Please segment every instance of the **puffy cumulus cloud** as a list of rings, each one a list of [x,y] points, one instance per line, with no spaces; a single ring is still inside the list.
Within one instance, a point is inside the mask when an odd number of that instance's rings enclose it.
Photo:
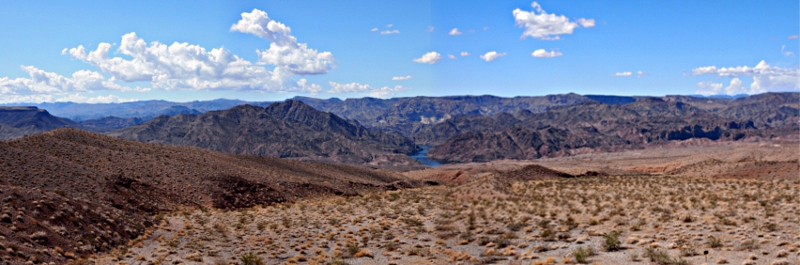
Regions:
[[[241,14],[241,20],[231,26],[230,30],[254,35],[271,42],[269,49],[263,51],[255,50],[259,57],[258,62],[253,63],[239,57],[222,47],[209,50],[198,45],[176,42],[169,45],[155,41],[148,43],[134,32],[125,34],[115,52],[128,56],[132,59],[110,56],[112,45],[108,43],[100,43],[94,51],[87,51],[83,46],[67,49],[61,52],[92,65],[111,75],[112,79],[127,82],[145,81],[151,83],[154,88],[168,90],[245,90],[265,92],[297,92],[318,93],[322,88],[318,85],[309,84],[304,80],[296,81],[291,78],[297,75],[309,75],[324,74],[336,67],[336,62],[331,52],[320,52],[310,48],[304,43],[298,43],[288,26],[270,19],[266,12],[255,9]],[[263,65],[275,65],[274,69],[269,70]]]
[[[719,94],[722,90],[723,84],[719,83],[714,83],[710,81],[702,81],[704,82],[700,82],[697,84],[698,90],[694,93],[698,94],[705,95],[714,95]]]
[[[405,76],[395,76],[391,79],[393,80],[396,81],[401,81],[411,79],[411,76],[409,75]]]
[[[367,84],[362,84],[354,82],[352,83],[342,84],[330,81],[329,84],[331,85],[332,89],[326,92],[331,93],[350,93],[369,92],[369,96],[383,98],[390,97],[394,96],[394,93],[397,92],[409,90],[411,88],[406,88],[400,85],[393,87],[383,86],[385,87],[377,88],[373,87]]]
[[[714,74],[717,72],[717,68],[714,66],[705,66],[707,67],[702,67],[696,68],[691,71],[691,75],[699,75],[710,74]]]
[[[244,90],[264,92],[301,92],[314,94],[323,91],[321,86],[309,83],[306,79],[294,80],[293,76],[324,74],[336,67],[336,62],[331,52],[321,52],[308,48],[307,44],[298,42],[288,26],[270,19],[266,12],[255,9],[241,14],[242,19],[231,26],[229,30],[254,35],[271,42],[267,51],[255,50],[260,57],[255,63],[242,59],[222,47],[209,50],[198,45],[175,42],[169,45],[154,41],[149,43],[132,32],[124,35],[116,49],[112,50],[118,44],[100,43],[95,50],[88,50],[83,46],[62,49],[62,53],[97,67],[110,78],[106,79],[102,73],[85,70],[78,71],[67,77],[30,66],[22,66],[31,78],[0,78],[0,96],[6,99],[21,100],[58,100],[62,98],[82,100],[76,92],[89,92],[101,90],[132,91],[147,91],[152,88],[122,86],[119,82],[149,82],[154,89],[175,90]],[[106,97],[92,99],[87,97],[87,101],[118,100]],[[268,70],[265,65],[274,65],[274,69]]]
[[[426,53],[419,58],[417,58],[413,59],[414,62],[428,64],[434,64],[441,60],[442,60],[442,55],[437,52],[434,51]]]
[[[396,92],[405,91],[409,89],[398,85],[399,86],[391,87],[385,86],[381,88],[373,90],[369,94],[370,97],[383,98],[389,98],[394,96]]]
[[[209,51],[200,46],[186,43],[175,43],[168,45],[156,41],[149,44],[134,33],[123,35],[118,52],[130,56],[130,60],[120,57],[109,57],[110,50],[112,45],[108,43],[100,43],[97,49],[87,54],[83,45],[70,49],[69,54],[78,59],[97,67],[117,80],[128,82],[146,81],[151,82],[154,88],[169,90],[178,89],[210,90],[219,89],[280,91],[293,74],[291,70],[278,66],[272,72],[263,67],[242,59],[223,48],[216,48]],[[279,58],[279,53],[289,56],[299,56],[290,49],[279,49],[286,47],[281,46],[276,49],[270,49],[276,56],[275,60],[284,60]]]
[[[449,59],[456,60],[457,58],[456,56],[452,54],[448,54],[447,56]]]
[[[315,95],[322,91],[322,87],[320,85],[314,84],[309,84],[305,78],[301,78],[297,83],[297,87],[300,92],[309,93],[313,95]]]
[[[77,71],[70,77],[66,77],[55,73],[42,70],[32,66],[22,66],[22,70],[28,73],[31,78],[19,78],[11,79],[7,77],[0,78],[0,102],[4,103],[17,102],[44,102],[65,101],[63,98],[78,102],[95,102],[108,101],[121,102],[121,99],[110,96],[81,100],[68,97],[69,93],[78,92],[89,92],[97,90],[138,91],[148,91],[148,88],[132,88],[118,85],[112,81],[107,80],[99,73],[85,70]]]
[[[530,37],[542,40],[560,40],[560,35],[567,34],[572,34],[575,28],[582,26],[586,28],[593,27],[596,22],[592,19],[579,18],[575,22],[563,15],[556,15],[545,12],[537,2],[532,3],[533,11],[524,11],[518,8],[512,11],[515,21],[517,26],[525,29],[521,37],[522,38]]]
[[[471,55],[467,52],[462,52],[461,51],[460,56],[464,57],[469,56]]]
[[[742,66],[717,68],[716,66],[711,66],[696,68],[691,71],[691,75],[716,75],[720,77],[731,77],[737,80],[732,80],[729,87],[731,91],[742,92],[749,94],[755,94],[767,92],[790,91],[796,91],[800,90],[800,70],[796,69],[790,69],[770,66],[763,60],[754,67]],[[753,81],[750,86],[749,90],[744,91],[741,83],[740,77],[752,77]],[[716,92],[722,92],[721,90]]]
[[[461,32],[456,28],[453,28],[448,34],[453,36],[457,35],[461,35],[463,33]]]
[[[401,31],[394,29],[396,30],[385,30],[380,32],[381,36],[382,35],[399,34],[400,32]]]
[[[332,89],[327,91],[329,93],[341,93],[362,92],[372,90],[374,89],[367,84],[360,84],[355,82],[351,83],[343,84],[330,81],[329,83]]]
[[[296,38],[292,35],[290,27],[270,19],[265,11],[255,9],[249,13],[246,12],[241,14],[242,19],[231,26],[230,30],[245,33],[252,34],[272,42],[269,49],[265,51],[257,51],[260,57],[259,63],[275,65],[287,69],[294,74],[302,75],[317,74],[324,74],[336,67],[336,62],[333,56],[330,52],[319,52],[313,49],[309,49],[305,43],[298,43]]]
[[[543,49],[536,49],[531,55],[531,56],[539,58],[550,58],[555,57],[562,56],[562,53],[558,51],[554,51],[552,50],[549,52]]]
[[[506,54],[505,52],[501,53],[497,53],[496,51],[492,51],[485,53],[486,54],[480,56],[480,58],[488,62],[490,62],[494,60],[499,57],[505,56]]]
[[[619,72],[612,74],[611,75],[611,76],[622,77],[628,77],[633,76],[633,73],[628,71],[624,72]]]
[[[595,25],[595,21],[594,19],[590,19],[580,18],[576,20],[582,26],[586,28],[594,27]]]
[[[728,95],[734,95],[743,94],[747,93],[747,89],[744,86],[742,81],[738,78],[733,78],[731,81],[729,86],[725,88],[725,93]]]
[[[33,66],[21,66],[21,69],[29,75],[29,78],[17,78],[13,79],[6,77],[0,78],[0,97],[5,98],[4,102],[31,102],[52,101],[58,96],[63,96],[75,92],[86,92],[98,90],[137,91],[148,91],[148,88],[142,88],[138,87],[134,88],[127,87],[116,84],[113,79],[107,81],[101,73],[85,70],[81,70],[73,73],[71,77],[66,77],[56,73],[44,71]]]

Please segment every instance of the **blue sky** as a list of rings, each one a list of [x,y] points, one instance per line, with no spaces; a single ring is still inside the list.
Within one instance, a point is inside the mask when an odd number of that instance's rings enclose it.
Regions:
[[[500,96],[539,95],[564,93],[634,95],[699,94],[734,94],[800,90],[798,35],[800,28],[800,3],[793,1],[357,1],[25,1],[4,3],[0,16],[0,103],[55,101],[100,102],[155,99],[184,101],[226,98],[259,101],[279,100],[299,95],[323,98],[434,96],[491,94]]]

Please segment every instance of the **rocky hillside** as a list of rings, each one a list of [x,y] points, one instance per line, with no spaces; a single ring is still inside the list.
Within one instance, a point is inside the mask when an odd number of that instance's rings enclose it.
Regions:
[[[519,97],[507,98],[488,95],[478,96],[419,97],[405,98],[396,98],[383,100],[372,98],[351,99],[343,100],[335,99],[323,100],[307,98],[295,98],[320,110],[330,112],[347,119],[355,120],[366,127],[373,128],[383,131],[394,132],[410,137],[418,131],[451,118],[464,115],[473,116],[492,116],[503,113],[515,113],[521,110],[528,110],[536,113],[543,112],[553,107],[569,105],[591,100],[585,97],[572,93],[568,94],[528,97]]]
[[[216,152],[201,148],[150,144],[116,138],[73,129],[58,129],[53,131],[0,143],[0,197],[3,201],[0,216],[0,257],[14,264],[22,264],[27,261],[65,263],[70,259],[89,256],[96,252],[109,250],[138,236],[155,223],[154,214],[173,211],[186,207],[231,209],[296,200],[303,197],[331,195],[354,195],[364,192],[416,186],[403,176],[383,170],[371,170],[357,167]]]
[[[400,135],[370,131],[356,123],[348,121],[330,113],[318,111],[299,101],[289,100],[282,103],[276,103],[265,108],[249,105],[238,106],[227,110],[209,112],[199,115],[180,115],[172,117],[162,116],[142,124],[109,133],[122,138],[148,142],[199,147],[236,154],[258,155],[353,164],[391,165],[396,164],[417,164],[408,155],[420,150],[412,141]]]
[[[726,101],[725,105],[719,105],[720,99],[687,103],[678,100],[674,97],[656,98],[642,98],[632,103],[617,105],[604,104],[594,101],[553,108],[543,113],[520,113],[516,115],[498,115],[494,117],[468,116],[453,118],[416,133],[415,139],[420,139],[421,143],[439,144],[428,152],[429,157],[442,160],[464,162],[490,161],[500,159],[530,159],[586,153],[638,149],[692,139],[711,141],[727,141],[768,139],[784,137],[796,137],[800,131],[800,93],[770,93]]]

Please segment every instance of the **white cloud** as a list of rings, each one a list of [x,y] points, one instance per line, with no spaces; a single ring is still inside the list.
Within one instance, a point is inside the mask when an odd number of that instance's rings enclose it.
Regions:
[[[787,37],[789,38],[787,39],[798,39],[798,35],[791,35]]]
[[[723,84],[719,83],[715,83],[708,81],[702,81],[704,82],[700,82],[697,84],[698,90],[694,93],[698,94],[705,95],[712,95],[719,94],[722,90]]]
[[[67,77],[51,72],[44,71],[33,66],[21,66],[22,70],[29,74],[30,78],[19,78],[11,79],[7,77],[0,78],[0,98],[4,98],[0,102],[40,102],[47,101],[51,102],[58,96],[64,96],[74,92],[89,92],[97,90],[140,91],[148,91],[150,88],[133,88],[117,85],[113,80],[106,80],[102,74],[96,72],[85,70],[81,70],[73,73],[71,77]]]
[[[393,27],[393,24],[389,23],[391,24],[387,24],[386,27],[389,28]]]
[[[298,43],[288,26],[270,19],[265,12],[256,9],[241,14],[242,19],[231,26],[230,30],[254,35],[271,42],[268,50],[256,51],[260,59],[255,63],[242,59],[223,47],[208,50],[202,46],[175,42],[169,45],[155,41],[147,43],[133,32],[124,35],[117,49],[112,53],[112,48],[118,44],[100,43],[94,51],[88,51],[82,46],[61,50],[62,54],[67,55],[97,67],[111,77],[107,79],[100,73],[86,70],[76,71],[70,78],[29,66],[22,66],[31,78],[0,78],[0,98],[16,100],[58,100],[68,95],[77,99],[78,92],[88,92],[103,90],[132,91],[147,91],[151,88],[121,86],[117,82],[150,82],[152,88],[169,90],[247,90],[265,92],[302,92],[314,94],[322,90],[321,86],[308,83],[306,79],[295,81],[292,77],[299,75],[325,74],[336,67],[336,62],[331,52],[321,52],[308,48],[306,43]],[[104,97],[94,97],[94,101],[118,99]],[[274,69],[269,70],[262,65],[274,65]],[[113,56],[109,54],[119,54],[126,57]]]
[[[33,66],[21,66],[22,70],[28,73],[31,78],[21,78],[11,79],[7,77],[0,78],[0,95],[21,95],[44,94],[63,94],[78,91],[108,90],[129,91],[147,91],[147,88],[136,88],[124,87],[116,84],[111,80],[107,80],[99,73],[86,70],[81,70],[73,73],[71,77],[67,77],[51,72],[44,71]]]
[[[382,35],[399,34],[400,32],[401,31],[394,29],[396,30],[385,30],[380,32],[381,36]]]
[[[0,103],[35,103],[50,102],[54,102],[53,96],[45,94],[25,95],[10,95],[0,94]]]
[[[469,56],[471,55],[467,52],[462,52],[461,51],[460,56],[464,57]]]
[[[743,82],[738,78],[733,78],[731,81],[729,86],[725,88],[725,93],[728,95],[734,95],[743,94],[747,93],[747,89],[743,86]]]
[[[433,26],[429,26],[427,31],[429,32],[433,32],[434,31],[434,27]]]
[[[448,54],[447,56],[449,59],[456,60],[457,58],[456,56],[452,54]]]
[[[480,56],[480,58],[488,62],[490,62],[501,56],[505,56],[506,54],[505,52],[501,53],[497,53],[496,51],[490,51],[485,54]]]
[[[414,62],[421,63],[430,64],[434,64],[439,61],[442,60],[442,55],[437,52],[433,51],[425,54],[418,58],[413,59]]]
[[[767,92],[788,91],[796,91],[800,90],[800,70],[796,69],[790,69],[770,66],[763,60],[754,67],[742,66],[717,68],[716,66],[711,66],[696,68],[691,71],[691,75],[716,75],[720,77],[730,77],[738,79],[740,77],[752,77],[753,80],[748,91],[740,91],[739,87],[732,81],[730,86],[732,91],[736,91],[745,92],[749,94],[755,94]],[[738,80],[737,83],[742,81]]]
[[[320,85],[314,84],[309,84],[305,78],[301,78],[297,83],[297,85],[299,92],[309,93],[313,95],[315,95],[322,91],[322,87]]]
[[[786,56],[792,56],[793,54],[794,53],[790,51],[786,51],[785,49],[786,45],[782,45],[781,52],[783,54]]]
[[[324,74],[336,67],[336,62],[333,56],[330,52],[319,52],[316,50],[307,48],[307,44],[303,43],[298,43],[295,37],[291,35],[291,30],[288,26],[270,19],[266,12],[256,9],[249,13],[246,12],[241,14],[242,19],[232,26],[229,30],[252,34],[272,42],[269,49],[265,51],[256,51],[260,56],[259,63],[264,64],[269,64],[286,69],[290,72],[297,75],[303,75]]]
[[[548,58],[562,56],[562,53],[558,51],[554,51],[552,50],[549,52],[543,49],[536,49],[531,55],[531,56],[539,58]]]
[[[452,35],[460,35],[463,33],[461,32],[456,28],[454,28],[447,34]]]
[[[270,19],[266,12],[255,9],[251,12],[241,14],[242,19],[231,26],[230,30],[251,34],[272,42],[266,51],[255,50],[259,56],[257,64],[244,60],[222,47],[209,50],[201,46],[178,42],[168,45],[155,41],[147,43],[134,32],[124,35],[116,52],[129,56],[130,60],[120,57],[108,57],[112,46],[108,43],[100,43],[96,50],[87,53],[83,46],[69,49],[68,53],[75,58],[95,66],[112,76],[114,80],[129,82],[145,81],[151,82],[154,88],[170,90],[179,89],[204,90],[250,90],[266,92],[312,92],[319,89],[303,81],[304,86],[290,78],[296,75],[324,74],[336,67],[335,60],[330,52],[319,52],[313,49],[309,49],[305,43],[298,43],[288,26]],[[276,67],[271,71],[262,66],[268,64]]]
[[[594,19],[590,19],[580,18],[576,20],[582,26],[586,28],[594,27],[595,25],[595,21]]]
[[[714,74],[717,72],[717,68],[714,66],[707,66],[705,67],[701,67],[694,69],[691,71],[691,75],[699,75],[710,74]]]
[[[375,97],[384,98],[394,96],[395,92],[405,91],[410,89],[399,85],[392,87],[385,86],[380,88],[375,88],[367,84],[361,84],[356,82],[345,84],[336,83],[332,81],[328,83],[331,85],[332,89],[326,92],[331,93],[350,93],[369,92],[369,97]]]
[[[383,98],[389,98],[394,96],[396,92],[405,91],[409,89],[398,85],[399,86],[391,87],[385,86],[379,89],[374,90],[368,94],[370,97]]]
[[[326,92],[331,93],[341,93],[362,92],[371,90],[375,89],[367,84],[351,83],[343,84],[330,81],[329,83],[332,89]]]
[[[392,79],[392,80],[397,81],[401,81],[411,79],[411,75],[406,75],[408,76],[394,76]]]
[[[537,2],[532,3],[533,11],[524,11],[518,8],[512,11],[515,21],[517,26],[525,29],[521,37],[522,38],[530,37],[542,40],[559,40],[561,34],[572,34],[575,28],[582,26],[587,28],[596,25],[593,19],[578,18],[576,23],[563,15],[559,16],[545,12]]]
[[[612,74],[611,75],[611,76],[622,77],[629,77],[633,75],[633,73],[628,71],[624,72],[619,72]]]
[[[641,71],[637,71],[637,78],[644,76],[649,76],[649,73],[648,72],[644,72],[640,70]]]
[[[482,28],[484,29],[482,30],[487,31],[489,28],[490,27],[486,26]]]
[[[373,28],[369,31],[375,32],[379,30],[378,28]]]

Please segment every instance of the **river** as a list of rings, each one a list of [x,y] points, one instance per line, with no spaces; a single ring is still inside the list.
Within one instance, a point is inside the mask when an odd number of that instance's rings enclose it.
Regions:
[[[441,166],[441,163],[431,159],[426,156],[428,151],[431,147],[432,146],[419,146],[422,150],[415,154],[411,156],[411,157],[415,159],[421,163],[427,165],[431,167],[436,167]]]

